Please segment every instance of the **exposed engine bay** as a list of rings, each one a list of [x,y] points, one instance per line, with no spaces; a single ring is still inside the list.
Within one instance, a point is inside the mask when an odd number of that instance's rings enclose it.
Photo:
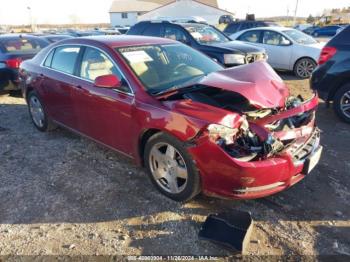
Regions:
[[[268,108],[258,108],[250,103],[245,97],[238,93],[213,87],[201,86],[196,85],[166,97],[166,100],[172,100],[187,99],[206,104],[239,114],[244,119],[239,129],[234,129],[222,126],[215,125],[211,125],[207,128],[212,139],[234,158],[241,161],[253,161],[262,160],[279,153],[288,148],[295,140],[281,140],[275,137],[273,133],[292,130],[308,124],[314,119],[315,112],[312,110],[307,111],[285,118],[274,121],[263,125],[263,128],[267,131],[268,135],[264,140],[250,129],[250,123],[258,123],[260,120],[300,106],[306,101],[301,97],[295,97],[291,96],[286,99],[284,107]]]

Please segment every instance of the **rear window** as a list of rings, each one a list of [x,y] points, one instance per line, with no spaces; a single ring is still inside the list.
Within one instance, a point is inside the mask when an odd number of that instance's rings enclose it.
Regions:
[[[8,38],[4,39],[1,39],[0,42],[5,53],[36,53],[46,46],[47,44],[43,41],[34,39],[22,38]]]
[[[335,36],[333,37],[327,45],[329,46],[336,45],[350,45],[350,26],[348,26],[341,31]]]

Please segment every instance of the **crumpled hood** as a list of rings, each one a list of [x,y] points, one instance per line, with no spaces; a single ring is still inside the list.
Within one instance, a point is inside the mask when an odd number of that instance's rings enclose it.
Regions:
[[[238,93],[244,97],[254,106],[260,109],[263,108],[275,108],[284,107],[286,99],[289,95],[288,89],[281,78],[277,74],[266,62],[262,61],[257,62],[219,71],[210,74],[200,80],[197,84],[219,88]]]

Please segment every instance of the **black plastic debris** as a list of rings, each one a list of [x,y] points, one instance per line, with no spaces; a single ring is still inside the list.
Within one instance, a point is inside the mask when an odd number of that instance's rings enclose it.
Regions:
[[[234,252],[239,253],[244,253],[248,245],[253,226],[253,221],[250,213],[248,212],[234,210],[232,211],[223,213],[215,214],[210,214],[206,220],[203,224],[199,233],[199,239],[210,241],[214,243],[229,249]]]

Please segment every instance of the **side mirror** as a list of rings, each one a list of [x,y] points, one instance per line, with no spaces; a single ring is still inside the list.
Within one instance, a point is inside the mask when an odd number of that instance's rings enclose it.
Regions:
[[[121,81],[116,75],[111,74],[109,75],[104,75],[100,76],[95,79],[94,83],[96,87],[112,89],[117,89],[121,87],[122,86],[122,82]]]

